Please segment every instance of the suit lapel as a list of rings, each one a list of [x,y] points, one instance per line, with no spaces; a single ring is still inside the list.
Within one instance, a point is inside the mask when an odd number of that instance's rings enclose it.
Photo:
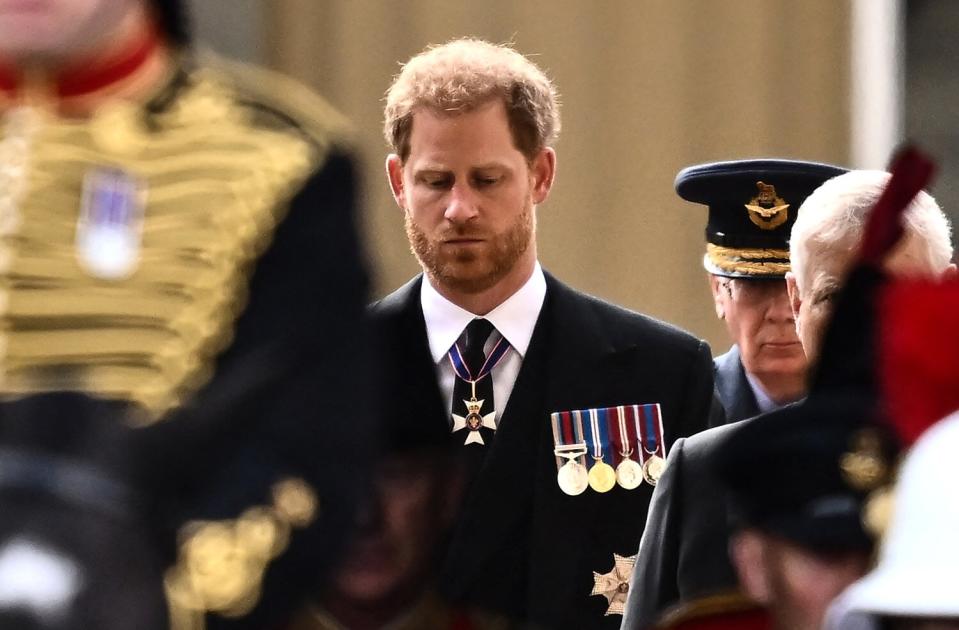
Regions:
[[[491,578],[490,564],[502,558],[505,549],[522,550],[522,566],[530,575],[504,577],[516,583],[528,582],[536,585],[525,605],[530,612],[556,606],[542,598],[585,596],[589,593],[570,592],[580,568],[580,550],[576,543],[586,532],[592,504],[600,500],[592,491],[573,498],[558,490],[549,412],[611,403],[603,398],[610,385],[601,378],[582,379],[584,374],[614,375],[617,360],[628,360],[637,349],[629,346],[616,348],[586,304],[574,292],[547,274],[547,297],[521,369],[492,446],[466,502],[451,545],[446,575],[451,594],[464,596],[471,591],[497,588],[477,581]],[[538,532],[536,540],[528,540],[528,531]]]
[[[481,585],[475,582],[493,577],[486,567],[500,556],[504,548],[510,547],[518,553],[526,541],[516,539],[518,532],[527,532],[534,490],[535,474],[541,442],[540,415],[542,417],[544,384],[549,381],[549,337],[551,297],[548,289],[544,305],[536,324],[530,344],[490,448],[466,498],[449,550],[445,585],[454,596],[464,596],[475,588],[496,590],[491,584]],[[502,582],[522,585],[526,576],[509,575]],[[499,601],[522,595],[522,593],[499,593],[493,598]]]
[[[449,420],[443,406],[436,378],[436,371],[429,348],[425,322],[419,298],[422,279],[421,274],[379,302],[372,306],[373,317],[378,324],[376,328],[380,336],[378,340],[380,347],[394,356],[402,358],[402,365],[406,367],[401,374],[383,374],[381,378],[400,378],[408,392],[420,392],[420,396],[435,393],[439,398],[436,402],[436,413],[422,421],[441,423],[443,427],[448,429]]]
[[[727,414],[726,423],[737,421],[757,415],[759,411],[755,397],[745,375],[738,346],[734,345],[728,352],[715,360],[715,381],[717,390]]]
[[[590,520],[604,497],[590,490],[578,496],[568,496],[558,488],[552,436],[548,413],[556,411],[631,402],[606,399],[611,389],[619,389],[612,381],[616,363],[632,355],[638,348],[626,345],[618,347],[610,338],[584,300],[569,288],[548,276],[548,286],[554,299],[551,315],[550,362],[550,379],[546,385],[545,406],[536,420],[540,426],[540,446],[533,520],[533,528],[538,534],[537,540],[531,541],[530,583],[536,585],[531,590],[528,605],[532,618],[561,620],[563,607],[557,605],[557,601],[571,602],[588,596],[588,585],[581,592],[576,588],[583,576],[592,577],[582,569],[583,540],[589,538]]]

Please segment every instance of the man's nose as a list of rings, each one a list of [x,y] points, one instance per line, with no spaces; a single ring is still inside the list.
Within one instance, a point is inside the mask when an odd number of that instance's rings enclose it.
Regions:
[[[794,318],[785,286],[782,291],[778,291],[771,297],[766,310],[766,318],[778,322],[783,322],[794,323]]]
[[[444,215],[446,219],[453,223],[463,223],[475,217],[478,213],[478,204],[475,192],[466,184],[455,183],[450,190],[449,199]]]

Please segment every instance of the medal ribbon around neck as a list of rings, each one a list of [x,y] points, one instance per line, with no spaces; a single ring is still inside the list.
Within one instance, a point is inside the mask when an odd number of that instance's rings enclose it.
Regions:
[[[484,426],[494,431],[497,429],[495,408],[484,415],[481,410],[485,400],[477,400],[476,384],[491,373],[493,368],[502,360],[510,346],[502,334],[487,357],[475,377],[464,359],[458,343],[454,343],[448,354],[453,371],[459,379],[470,384],[471,388],[470,400],[463,400],[467,413],[463,416],[452,413],[454,433],[463,429],[468,429],[464,445],[476,444],[485,445],[481,431]]]
[[[448,353],[448,357],[455,373],[460,379],[469,383],[472,389],[472,398],[476,400],[476,383],[490,374],[493,369],[504,357],[511,346],[501,334],[495,345],[487,356],[485,361],[475,377],[463,358],[463,354],[459,347],[458,343],[455,343]]]

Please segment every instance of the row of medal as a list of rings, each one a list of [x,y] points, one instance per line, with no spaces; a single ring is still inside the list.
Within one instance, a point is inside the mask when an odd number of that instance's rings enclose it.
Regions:
[[[589,487],[600,493],[609,492],[616,484],[627,490],[635,489],[645,481],[654,486],[665,469],[665,448],[660,407],[658,403],[555,412],[550,414],[558,469],[557,480],[560,490],[569,495],[580,495]]]

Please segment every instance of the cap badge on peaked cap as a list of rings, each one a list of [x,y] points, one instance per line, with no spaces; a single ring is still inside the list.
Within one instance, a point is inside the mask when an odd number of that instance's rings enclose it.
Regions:
[[[757,181],[758,194],[745,205],[750,221],[761,229],[766,230],[772,230],[783,224],[788,218],[788,209],[790,205],[777,195],[774,185],[766,184],[761,181]]]

